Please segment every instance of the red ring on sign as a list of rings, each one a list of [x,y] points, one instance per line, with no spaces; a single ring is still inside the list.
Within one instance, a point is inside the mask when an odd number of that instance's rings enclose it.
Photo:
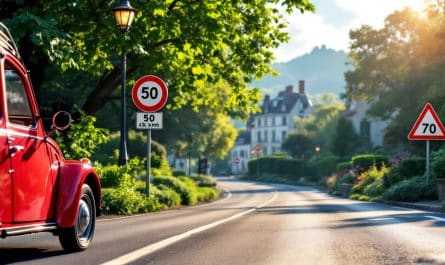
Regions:
[[[166,104],[168,96],[168,90],[166,85],[163,80],[156,76],[152,75],[147,75],[138,79],[135,83],[132,89],[132,99],[136,107],[140,110],[146,112],[155,112],[161,109]],[[145,82],[151,82],[149,81],[156,83],[160,87],[162,91],[162,95],[161,98],[157,104],[153,105],[146,105],[139,100],[137,94],[138,91]]]

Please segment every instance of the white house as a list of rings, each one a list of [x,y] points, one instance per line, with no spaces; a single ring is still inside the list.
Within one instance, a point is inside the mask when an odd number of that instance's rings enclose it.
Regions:
[[[383,146],[383,135],[384,129],[388,126],[389,122],[381,119],[369,116],[366,112],[369,110],[370,106],[367,102],[363,101],[353,101],[347,108],[344,113],[351,121],[357,133],[362,137],[368,139],[373,147]]]
[[[250,135],[250,139],[244,135],[240,135],[231,153],[231,159],[232,173],[240,173],[236,170],[243,172],[247,169],[247,162],[253,156],[258,155],[258,151],[262,155],[270,155],[282,151],[281,146],[287,135],[295,129],[294,122],[294,117],[306,117],[313,112],[311,103],[307,97],[305,91],[305,83],[302,79],[299,83],[299,91],[294,93],[292,85],[287,86],[284,91],[279,92],[278,96],[272,99],[266,94],[261,107],[261,112],[251,117],[248,123],[246,133]],[[239,158],[239,168],[234,161],[238,161]],[[242,153],[245,157],[240,157]]]
[[[249,131],[247,131],[240,134],[237,139],[233,148],[231,151],[231,158],[230,162],[231,172],[234,174],[240,174],[246,171],[248,162],[251,157],[251,135]]]

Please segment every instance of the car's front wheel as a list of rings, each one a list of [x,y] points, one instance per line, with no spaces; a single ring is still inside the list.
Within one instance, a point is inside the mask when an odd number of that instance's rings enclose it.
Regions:
[[[96,209],[94,197],[93,193],[90,187],[86,183],[82,187],[81,195],[79,201],[77,216],[74,226],[69,228],[61,228],[59,231],[59,240],[63,248],[67,251],[73,252],[74,251],[81,251],[87,249],[91,242],[93,238],[95,229],[96,213]]]

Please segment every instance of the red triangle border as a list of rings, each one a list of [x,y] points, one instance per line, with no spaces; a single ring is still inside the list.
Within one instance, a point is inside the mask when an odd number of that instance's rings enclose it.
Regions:
[[[418,117],[408,136],[408,139],[413,140],[445,140],[445,128],[438,116],[433,107],[430,103],[427,103]],[[424,135],[418,136],[420,135],[414,135],[428,111],[430,111],[433,118],[443,135],[436,135],[438,136],[430,135],[428,136]]]

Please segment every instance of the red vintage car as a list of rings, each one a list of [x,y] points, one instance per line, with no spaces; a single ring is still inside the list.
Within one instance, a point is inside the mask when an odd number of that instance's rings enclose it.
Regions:
[[[55,141],[50,138],[44,128],[27,71],[22,61],[16,45],[6,27],[0,21],[0,234],[1,238],[17,235],[39,232],[51,232],[59,237],[60,243],[66,251],[76,251],[85,250],[91,243],[94,234],[96,216],[100,213],[101,187],[98,175],[91,165],[88,159],[77,161],[65,160],[60,149]],[[52,119],[52,125],[54,129],[63,130],[69,126],[70,118],[69,114],[65,112],[57,112]]]

